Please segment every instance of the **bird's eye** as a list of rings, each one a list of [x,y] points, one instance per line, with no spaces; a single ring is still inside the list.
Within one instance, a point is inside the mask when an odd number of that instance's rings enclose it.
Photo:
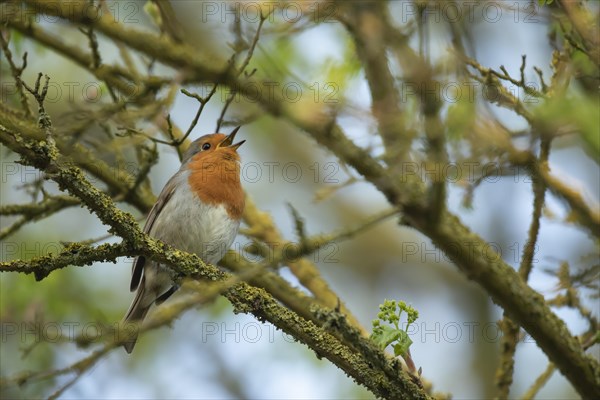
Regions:
[[[209,143],[204,143],[202,146],[202,150],[207,150],[211,148],[211,144]]]

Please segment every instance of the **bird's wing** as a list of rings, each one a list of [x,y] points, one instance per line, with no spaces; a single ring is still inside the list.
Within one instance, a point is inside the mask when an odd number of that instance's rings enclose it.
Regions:
[[[177,173],[169,180],[161,192],[156,202],[149,213],[143,232],[149,234],[159,214],[160,214],[164,207],[171,198],[177,185],[178,175]],[[137,290],[141,280],[145,263],[146,261],[144,256],[138,256],[134,261],[132,267],[132,277],[130,285],[130,290],[133,291]]]

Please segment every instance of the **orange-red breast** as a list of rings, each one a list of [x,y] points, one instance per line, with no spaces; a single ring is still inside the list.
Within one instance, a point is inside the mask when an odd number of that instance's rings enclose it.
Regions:
[[[241,218],[244,208],[244,194],[240,180],[240,159],[237,150],[245,141],[232,144],[239,127],[227,136],[220,133],[206,135],[194,141],[183,157],[181,167],[166,184],[150,212],[144,228],[145,233],[179,249],[196,254],[206,263],[215,264],[220,261],[231,245],[238,232]],[[138,291],[124,319],[124,323],[141,323],[152,304],[160,304],[176,291],[178,287],[173,281],[171,271],[165,266],[141,256],[134,260],[132,270],[131,291]],[[137,334],[123,346],[131,354],[137,338]]]

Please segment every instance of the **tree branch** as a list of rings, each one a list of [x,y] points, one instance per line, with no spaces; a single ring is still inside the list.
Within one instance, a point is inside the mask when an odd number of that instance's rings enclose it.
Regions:
[[[124,239],[133,254],[140,254],[170,266],[180,275],[190,275],[213,281],[224,281],[229,276],[215,267],[204,263],[195,255],[179,251],[144,234],[130,214],[117,209],[111,199],[88,182],[79,169],[73,166],[61,164],[55,148],[49,140],[39,142],[23,139],[18,130],[12,130],[7,126],[0,123],[0,141],[22,156],[22,162],[42,170],[64,190],[81,199],[82,203],[104,223],[109,226],[109,232],[115,233]],[[245,283],[239,283],[225,294],[238,312],[253,313],[260,321],[268,321],[306,344],[319,355],[328,359],[378,396],[387,398],[420,399],[428,398],[427,394],[405,374],[397,360],[393,361],[390,367],[385,369],[372,369],[373,362],[366,355],[354,351],[325,330],[282,306],[263,289],[252,287]],[[5,267],[25,271],[29,267],[18,264]],[[119,245],[105,245],[104,250],[108,253],[117,249]],[[379,351],[378,356],[388,365],[389,361],[383,353]],[[68,257],[61,256],[56,258],[65,264]],[[89,249],[80,245],[65,249]],[[91,257],[88,250],[80,260]],[[48,124],[47,131],[51,130]]]

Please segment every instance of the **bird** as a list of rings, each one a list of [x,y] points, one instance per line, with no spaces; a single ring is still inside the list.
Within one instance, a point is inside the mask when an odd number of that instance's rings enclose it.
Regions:
[[[183,251],[196,254],[206,263],[214,265],[220,261],[230,247],[239,231],[240,221],[245,207],[245,199],[240,177],[240,157],[237,150],[246,140],[233,144],[239,126],[228,135],[217,133],[205,135],[194,141],[183,155],[181,167],[168,181],[162,190],[150,212],[144,227],[144,232],[150,236]],[[123,320],[123,324],[136,324],[136,329],[132,330],[123,345],[127,353],[131,353],[137,340],[137,329],[153,304],[159,305],[172,295],[178,288],[168,267],[139,255],[133,262],[130,290],[137,292]]]

